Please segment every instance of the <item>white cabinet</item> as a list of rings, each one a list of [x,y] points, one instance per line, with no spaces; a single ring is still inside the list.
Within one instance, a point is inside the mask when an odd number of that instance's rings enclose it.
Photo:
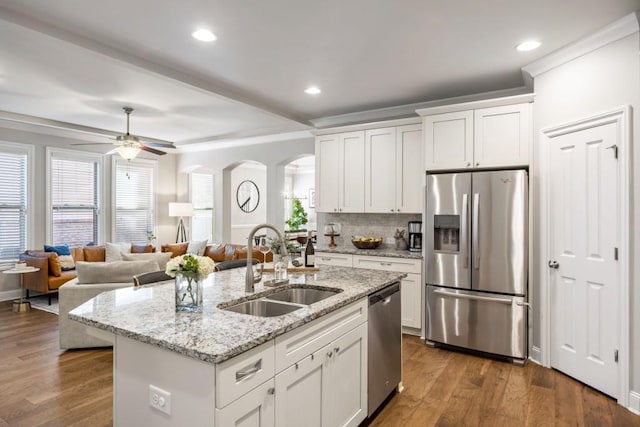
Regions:
[[[316,156],[317,189],[316,194],[316,212],[364,212],[364,157],[365,153],[364,130],[317,137],[315,150]]]
[[[422,130],[420,125],[407,125],[403,126],[365,130],[365,212],[380,213],[400,212],[407,213],[421,213],[421,190],[423,169],[422,162]]]
[[[367,323],[365,322],[276,375],[275,384],[275,425],[280,426],[316,426],[320,427],[347,426],[356,426],[367,417]]]
[[[276,426],[331,426],[358,425],[367,415],[367,378],[368,300],[366,298],[339,310],[318,321],[309,324],[276,338],[275,352],[276,356]]]
[[[401,281],[401,319],[402,326],[410,329],[405,329],[405,332],[414,334],[419,333],[422,323],[422,303],[423,299],[422,272],[422,261],[418,259],[392,258],[388,257],[366,256],[355,255],[353,258],[353,267],[358,268],[366,268],[374,270],[393,271],[407,273],[407,277]]]
[[[275,418],[275,401],[274,397],[275,385],[274,379],[271,379],[237,399],[222,409],[216,409],[215,422],[215,426],[252,427],[271,427],[279,424],[274,424]]]
[[[323,265],[328,265],[344,267],[353,267],[352,260],[353,256],[349,254],[330,253],[324,252],[315,252],[315,262],[316,266]]]
[[[440,114],[429,114],[430,109],[418,110],[423,117],[423,125],[425,145],[425,163],[427,171],[473,168],[487,168],[521,166],[528,165],[531,140],[531,103],[519,103],[514,104],[472,109],[463,111],[453,111]]]

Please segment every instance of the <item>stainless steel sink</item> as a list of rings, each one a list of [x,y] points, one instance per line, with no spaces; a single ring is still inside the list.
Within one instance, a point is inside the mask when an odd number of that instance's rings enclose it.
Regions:
[[[265,299],[298,304],[309,305],[330,297],[342,291],[341,289],[331,289],[323,290],[311,288],[289,288],[273,294],[265,296]]]
[[[303,307],[293,305],[280,303],[275,301],[271,301],[263,299],[248,301],[224,308],[224,310],[230,311],[238,313],[264,317],[273,317],[287,314]]]

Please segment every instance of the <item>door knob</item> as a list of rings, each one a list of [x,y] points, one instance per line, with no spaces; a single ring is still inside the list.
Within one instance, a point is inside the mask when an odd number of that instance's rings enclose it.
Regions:
[[[559,264],[558,262],[554,260],[555,261],[548,261],[548,265],[550,268],[557,269],[559,268]]]

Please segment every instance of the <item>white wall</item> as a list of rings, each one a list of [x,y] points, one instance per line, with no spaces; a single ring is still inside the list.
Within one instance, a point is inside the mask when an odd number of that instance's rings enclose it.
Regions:
[[[539,141],[540,130],[567,122],[588,117],[628,105],[632,106],[633,147],[632,154],[632,228],[631,243],[633,251],[630,257],[632,268],[630,283],[631,291],[630,311],[631,319],[631,357],[630,364],[631,372],[630,385],[632,390],[640,391],[640,214],[640,199],[638,191],[640,187],[640,113],[640,67],[639,58],[640,46],[638,33],[631,35],[564,64],[536,77],[534,83],[536,96],[534,104],[534,140]],[[540,297],[538,284],[541,280],[540,266],[547,262],[541,257],[539,217],[547,214],[540,209],[540,201],[537,196],[533,201],[535,210],[534,221],[534,281],[532,289],[534,317],[533,340],[532,345],[540,347]],[[545,160],[541,158],[539,142],[534,145],[534,165],[539,165]],[[539,167],[534,167],[532,177],[535,185],[539,185],[540,181]]]
[[[283,141],[241,146],[210,151],[185,153],[178,155],[177,168],[178,173],[177,188],[177,197],[179,201],[188,201],[188,173],[203,167],[214,172],[215,197],[214,216],[214,242],[229,242],[231,238],[231,215],[221,208],[235,202],[235,189],[231,189],[231,170],[242,162],[253,161],[261,163],[266,166],[266,218],[266,222],[274,224],[282,229],[284,225],[284,206],[282,202],[282,195],[284,188],[284,166],[293,160],[306,156],[314,154],[314,139],[309,137],[304,139]]]
[[[46,191],[47,187],[46,172],[46,146],[97,152],[104,151],[104,147],[84,146],[80,149],[69,144],[86,142],[79,133],[76,138],[57,136],[45,133],[47,129],[37,128],[25,131],[24,127],[11,124],[3,124],[0,128],[0,140],[9,142],[29,144],[35,146],[34,173],[34,194],[32,211],[34,215],[34,227],[30,234],[28,248],[42,248],[44,244],[48,243],[46,233]],[[174,241],[177,224],[176,219],[168,217],[168,202],[174,200],[176,191],[176,156],[172,154],[161,156],[148,155],[144,152],[139,158],[156,159],[158,162],[158,185],[156,225],[157,246],[161,243]],[[112,206],[111,177],[111,156],[104,162],[103,175],[103,214],[105,219],[101,242],[111,241],[111,212]],[[17,279],[0,273],[0,300],[13,298],[15,291],[19,286]]]

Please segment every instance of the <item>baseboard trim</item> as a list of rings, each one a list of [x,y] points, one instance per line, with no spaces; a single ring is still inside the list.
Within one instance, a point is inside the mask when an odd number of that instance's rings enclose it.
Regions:
[[[629,405],[628,409],[632,412],[638,415],[640,415],[640,393],[635,391],[630,391],[629,396]]]
[[[14,289],[16,290],[0,291],[0,301],[5,301],[12,300],[20,298],[21,294],[21,289]]]
[[[540,348],[536,346],[532,346],[530,350],[529,359],[534,362],[540,365],[542,365],[541,360],[541,352]]]

